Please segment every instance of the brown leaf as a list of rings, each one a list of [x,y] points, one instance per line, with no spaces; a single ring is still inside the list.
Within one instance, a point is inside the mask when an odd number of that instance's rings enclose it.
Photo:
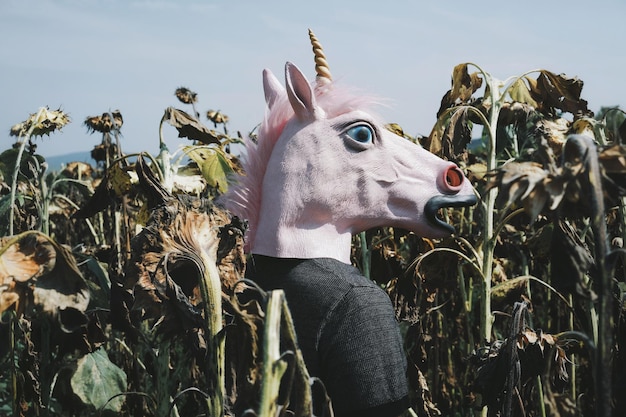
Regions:
[[[199,122],[198,119],[181,110],[170,107],[169,106],[165,111],[162,120],[167,122],[178,130],[179,137],[185,137],[191,140],[196,140],[204,144],[214,143],[219,144],[220,142],[220,138],[217,132],[211,130]]]
[[[453,100],[459,99],[463,102],[466,102],[471,96],[482,84],[482,80],[476,71],[470,75],[467,70],[467,64],[456,65],[453,71],[452,96]]]
[[[88,306],[90,297],[88,286],[79,270],[74,257],[71,252],[67,247],[53,243],[56,261],[52,271],[39,277],[33,290],[34,300],[35,304],[40,306],[44,311],[56,316],[61,310],[72,308],[84,314]]]
[[[72,215],[73,218],[80,219],[91,217],[111,206],[115,200],[115,192],[109,180],[109,175],[105,175],[99,183],[94,192],[82,207]]]
[[[39,233],[27,233],[21,237],[7,238],[0,239],[0,243],[5,249],[0,258],[0,270],[1,308],[6,309],[16,302],[19,315],[28,307],[26,303],[32,302],[43,311],[55,316],[63,309],[72,308],[82,312],[86,310],[89,300],[89,292],[86,284],[76,265],[75,259],[69,250],[63,246],[59,245],[48,237]],[[17,285],[18,282],[28,283],[28,285]]]
[[[469,107],[463,107],[455,111],[451,117],[449,123],[444,132],[442,139],[442,149],[441,156],[448,160],[456,161],[465,152],[467,144],[471,141],[471,130],[469,120]]]
[[[133,291],[135,298],[133,310],[143,311],[143,317],[154,321],[159,332],[171,335],[203,327],[200,317],[202,299],[199,283],[202,275],[208,268],[207,261],[218,264],[224,292],[230,291],[236,276],[243,277],[243,232],[236,226],[221,228],[230,222],[229,216],[205,199],[174,197],[163,187],[143,160],[139,157],[136,168],[140,183],[148,199],[149,219],[146,226],[131,242],[132,255],[126,277],[126,289]],[[197,334],[195,339],[198,343],[203,341],[203,335]],[[229,261],[228,267],[222,264]]]
[[[530,83],[530,95],[537,103],[537,109],[547,115],[555,115],[555,110],[559,110],[577,115],[588,115],[590,112],[587,107],[587,101],[580,98],[581,93],[583,86],[583,82],[577,78],[569,78],[563,74],[558,75],[546,70],[541,70],[536,83]]]
[[[13,240],[9,237],[0,238],[0,247],[5,249],[0,255],[0,284],[6,284],[12,281],[24,282],[33,279],[50,270],[54,266],[55,256],[52,246],[46,238],[31,233],[20,239]],[[5,244],[10,246],[5,248]]]
[[[534,112],[534,108],[527,104],[517,102],[511,103],[505,102],[502,106],[499,114],[498,121],[498,125],[503,127],[512,124],[525,123],[528,119],[530,115]]]
[[[473,93],[481,87],[482,83],[482,79],[477,72],[470,74],[468,72],[468,64],[459,64],[453,69],[452,80],[452,88],[444,96],[441,102],[440,108],[437,114],[437,119],[441,116],[445,110],[456,105],[468,103]]]

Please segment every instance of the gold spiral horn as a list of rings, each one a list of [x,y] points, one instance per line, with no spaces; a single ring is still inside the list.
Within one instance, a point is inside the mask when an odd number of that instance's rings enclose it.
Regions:
[[[319,86],[324,85],[332,83],[332,76],[321,44],[311,29],[308,30],[308,31],[314,54],[315,65],[316,75],[317,73],[316,79]]]

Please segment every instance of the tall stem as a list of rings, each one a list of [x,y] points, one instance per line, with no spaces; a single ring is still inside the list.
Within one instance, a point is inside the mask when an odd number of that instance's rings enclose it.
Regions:
[[[26,145],[32,134],[36,126],[36,122],[33,122],[25,136],[23,138],[19,148],[18,153],[15,164],[12,181],[11,192],[11,200],[10,198],[11,209],[9,213],[9,236],[12,236],[14,232],[14,219],[15,201],[17,185],[17,180],[20,168],[21,162],[21,158]],[[46,108],[40,108],[34,120],[36,121],[40,119],[43,112]]]
[[[203,305],[206,324],[207,337],[210,348],[210,352],[207,358],[207,381],[210,391],[207,401],[207,415],[211,416],[220,417],[224,415],[224,395],[225,390],[224,357],[225,341],[222,331],[223,326],[222,311],[222,294],[220,277],[216,264],[217,241],[207,249],[210,253],[200,252],[204,269],[200,283],[200,289],[204,301]]]
[[[483,283],[483,293],[481,321],[481,337],[488,342],[491,338],[493,319],[491,309],[491,284],[493,269],[493,253],[497,239],[494,235],[494,221],[495,203],[498,191],[497,188],[493,188],[488,191],[484,197],[484,220],[483,234],[484,238],[483,247],[483,263],[482,267],[484,280]],[[492,172],[497,168],[496,153],[496,132],[498,119],[501,106],[499,91],[489,75],[484,72],[491,94],[491,108],[489,114],[489,122],[485,127],[488,131],[488,137],[487,172]]]
[[[281,317],[284,294],[281,289],[270,292],[266,310],[266,315],[264,332],[263,349],[262,383],[258,415],[260,417],[269,417],[277,415],[279,405],[278,400],[281,379],[287,368],[287,363],[280,358],[280,331]]]

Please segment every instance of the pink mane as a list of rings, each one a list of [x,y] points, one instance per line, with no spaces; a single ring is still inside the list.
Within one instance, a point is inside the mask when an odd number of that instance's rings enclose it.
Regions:
[[[295,115],[286,94],[282,94],[266,111],[264,120],[258,129],[257,142],[248,139],[246,143],[246,152],[242,157],[243,174],[235,176],[233,183],[228,192],[223,198],[224,204],[232,213],[248,221],[249,228],[246,240],[246,251],[254,240],[258,224],[262,198],[262,185],[268,163],[275,145],[280,137],[287,122]],[[360,95],[333,83],[330,88],[314,89],[318,106],[323,110],[329,119],[356,110],[366,110],[381,102],[373,97]]]

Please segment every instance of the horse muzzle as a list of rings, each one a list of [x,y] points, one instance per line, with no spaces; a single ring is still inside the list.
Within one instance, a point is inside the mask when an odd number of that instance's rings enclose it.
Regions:
[[[430,198],[425,205],[424,212],[426,218],[429,224],[437,229],[448,232],[450,234],[455,233],[455,228],[438,217],[438,210],[442,208],[455,207],[462,207],[471,206],[477,203],[477,197],[473,194],[468,194],[466,195],[438,195]]]

